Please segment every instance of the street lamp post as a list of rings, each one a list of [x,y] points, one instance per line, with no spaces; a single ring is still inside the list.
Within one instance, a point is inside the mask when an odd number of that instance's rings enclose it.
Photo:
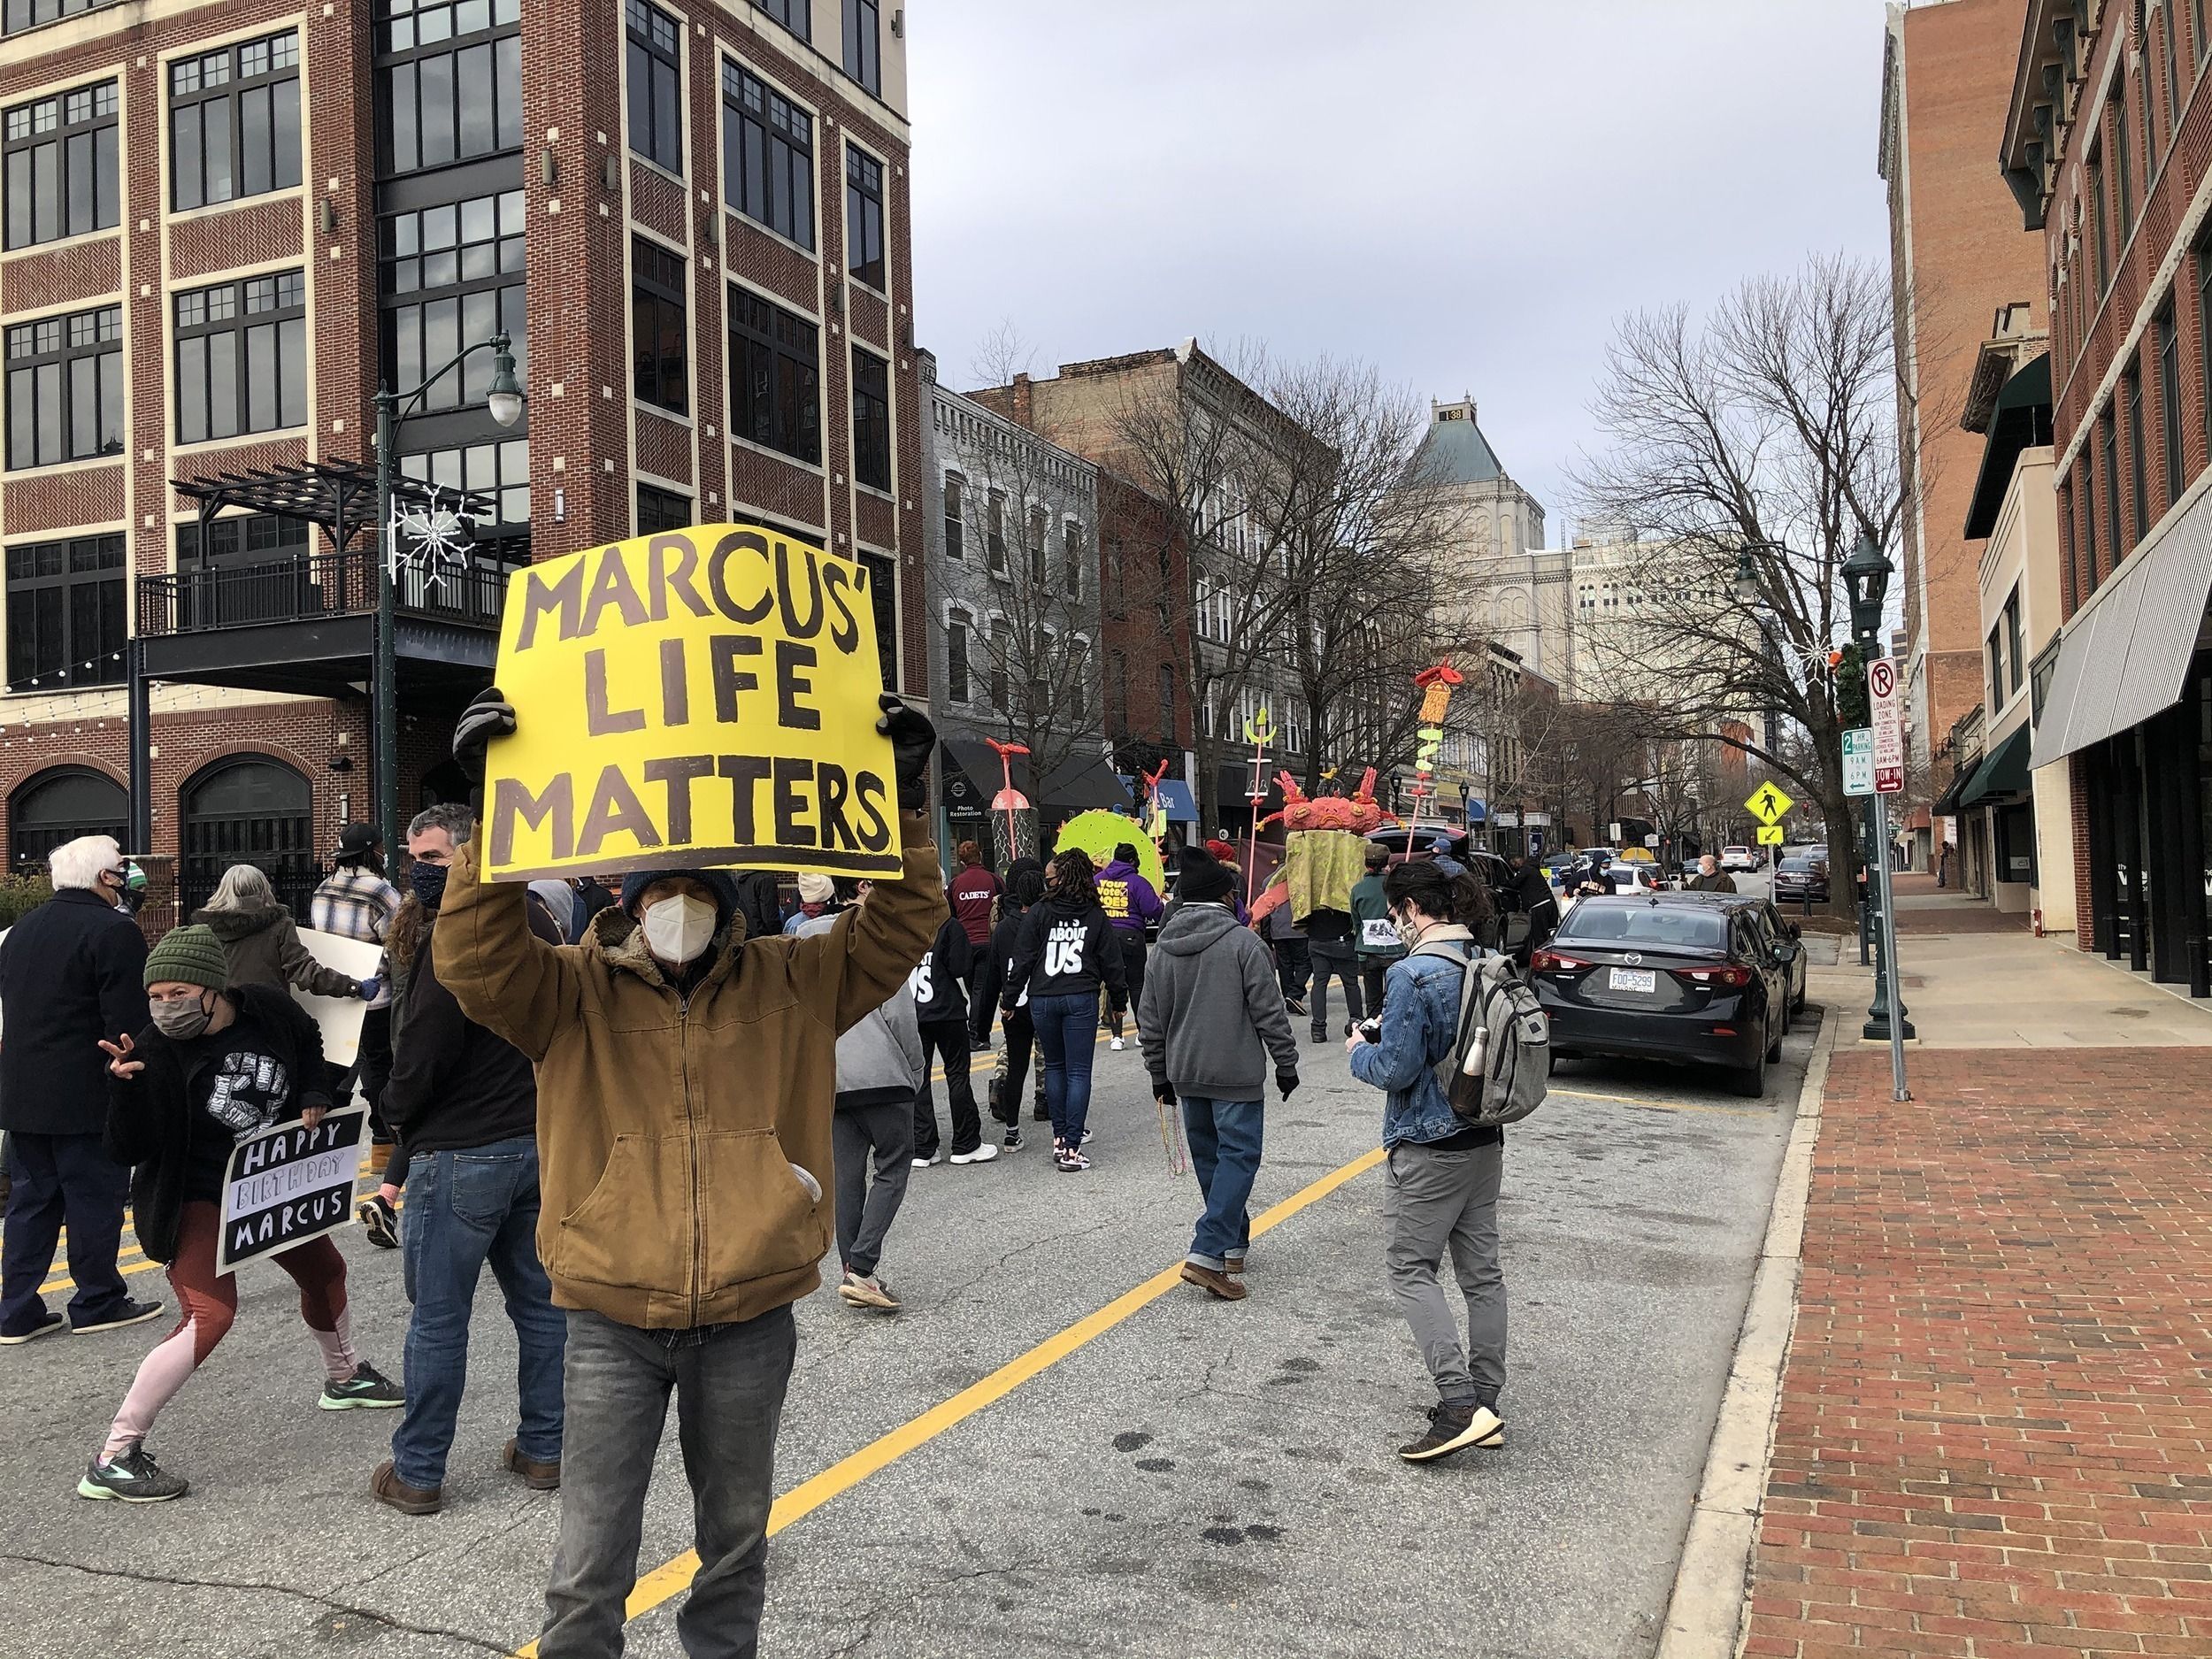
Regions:
[[[442,377],[480,349],[494,352],[494,374],[487,394],[487,410],[502,428],[513,426],[521,417],[525,402],[509,337],[503,331],[465,348],[408,392],[395,392],[380,382],[373,396],[376,411],[376,492],[379,531],[378,585],[373,674],[375,787],[380,832],[388,856],[396,856],[399,842],[395,548],[391,516],[396,426]]]
[[[1861,1034],[1868,1041],[1887,1041],[1891,1048],[1894,1100],[1908,1100],[1902,1042],[1913,1034],[1900,993],[1901,975],[1897,964],[1893,892],[1887,848],[1886,796],[1878,791],[1872,797],[1870,856],[1862,867],[1870,866],[1879,881],[1879,927],[1877,934],[1874,995]],[[1863,535],[1842,571],[1847,588],[1854,637],[1869,668],[1874,663],[1891,565],[1870,536]],[[1875,892],[1873,879],[1869,878],[1870,896]]]

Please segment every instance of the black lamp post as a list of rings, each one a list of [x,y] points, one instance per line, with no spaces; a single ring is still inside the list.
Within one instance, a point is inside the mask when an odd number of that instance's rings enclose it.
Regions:
[[[1862,1033],[1864,1040],[1891,1041],[1896,1099],[1905,1099],[1901,1041],[1914,1036],[1892,969],[1895,950],[1893,906],[1889,874],[1886,796],[1878,792],[1873,797],[1863,859],[1870,902],[1878,902],[1878,926],[1874,933],[1875,979],[1873,996]],[[1868,669],[1883,654],[1877,649],[1893,566],[1871,536],[1863,534],[1842,569],[1850,610],[1853,634]]]
[[[373,753],[378,823],[388,857],[395,857],[403,844],[399,837],[395,552],[391,508],[396,426],[439,380],[480,349],[493,351],[494,373],[485,396],[488,411],[499,427],[511,427],[521,419],[525,400],[509,335],[500,332],[463,349],[412,389],[399,393],[380,385],[373,398],[377,417],[376,479],[380,535],[377,623],[375,633]]]

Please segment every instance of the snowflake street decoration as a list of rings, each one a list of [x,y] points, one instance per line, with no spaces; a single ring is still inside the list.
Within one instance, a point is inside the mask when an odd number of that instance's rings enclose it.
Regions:
[[[472,517],[444,503],[438,488],[432,486],[426,501],[409,506],[395,502],[387,536],[391,575],[396,582],[406,569],[420,572],[427,587],[440,588],[449,574],[458,574],[466,568],[466,551],[472,539]]]

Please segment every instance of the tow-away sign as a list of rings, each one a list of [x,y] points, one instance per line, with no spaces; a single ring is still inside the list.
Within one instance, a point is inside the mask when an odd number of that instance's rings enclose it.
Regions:
[[[1902,733],[1902,702],[1894,664],[1886,658],[1877,658],[1868,664],[1866,674],[1873,735],[1874,791],[1878,794],[1901,793],[1903,787],[1904,761]]]

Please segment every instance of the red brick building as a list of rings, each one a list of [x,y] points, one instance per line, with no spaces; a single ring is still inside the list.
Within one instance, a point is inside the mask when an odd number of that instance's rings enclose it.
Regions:
[[[2079,942],[2203,995],[2212,991],[2207,949],[2212,813],[2212,652],[2207,652],[2206,600],[2212,588],[2212,472],[2208,472],[2208,383],[2212,381],[2212,253],[2207,176],[2212,170],[2212,19],[2198,5],[2031,1],[2017,42],[2017,70],[2001,134],[2002,165],[2031,229],[2041,231],[2047,264],[2062,630],[2056,649],[2035,664],[2033,764],[2070,764]]]
[[[1983,639],[1977,577],[1979,546],[1964,530],[1984,448],[1982,436],[1960,426],[1965,396],[1993,313],[2016,303],[2040,319],[2045,286],[2039,239],[2024,232],[2015,202],[1989,165],[1991,135],[2011,89],[2024,0],[1944,0],[1944,4],[1891,7],[1885,50],[1880,173],[1887,187],[1894,312],[1901,484],[1903,489],[1902,577],[1906,675],[1915,774],[1928,787],[1905,807],[1917,864],[1931,856],[1928,800],[1943,793],[1966,754],[1954,752],[1953,728],[1983,701]]]
[[[218,7],[7,0],[0,16],[0,294],[8,356],[0,518],[8,605],[0,725],[0,806],[12,864],[32,863],[68,833],[119,829],[134,849],[175,856],[188,901],[236,857],[253,857],[296,895],[345,818],[372,816],[370,696],[376,534],[343,469],[371,462],[378,380],[407,389],[498,329],[512,334],[529,404],[511,431],[487,413],[492,353],[479,351],[439,381],[398,434],[403,472],[476,495],[483,514],[461,566],[403,573],[398,630],[402,815],[455,785],[439,768],[451,713],[489,674],[506,568],[668,524],[763,519],[873,565],[888,680],[926,696],[902,12],[872,0],[675,5],[650,0],[396,0],[311,9],[253,0]],[[280,517],[257,470],[336,469]]]

